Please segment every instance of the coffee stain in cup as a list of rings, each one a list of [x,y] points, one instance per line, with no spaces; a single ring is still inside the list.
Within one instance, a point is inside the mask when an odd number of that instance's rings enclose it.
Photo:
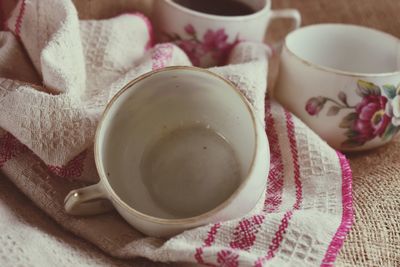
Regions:
[[[153,201],[162,209],[176,218],[186,218],[196,216],[211,210],[229,198],[241,183],[241,168],[236,155],[230,143],[220,134],[208,126],[196,124],[188,126],[182,126],[165,134],[146,149],[141,164],[141,174],[144,183]]]

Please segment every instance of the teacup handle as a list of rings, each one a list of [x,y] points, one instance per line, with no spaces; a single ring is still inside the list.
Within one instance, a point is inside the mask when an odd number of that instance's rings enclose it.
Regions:
[[[102,183],[98,183],[93,185],[71,191],[66,197],[64,201],[64,207],[67,213],[73,215],[93,215],[109,211],[114,208],[111,203],[108,199],[105,190],[101,184]]]
[[[281,9],[279,10],[271,10],[270,15],[270,21],[277,19],[290,19],[294,21],[293,28],[289,31],[292,31],[299,28],[301,25],[301,16],[300,12],[296,9]],[[276,46],[279,47],[282,45],[283,41],[277,43]]]

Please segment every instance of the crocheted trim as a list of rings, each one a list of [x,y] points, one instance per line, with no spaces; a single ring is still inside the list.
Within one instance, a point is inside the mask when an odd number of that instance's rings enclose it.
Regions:
[[[19,11],[19,13],[16,20],[14,30],[15,34],[19,39],[20,37],[20,33],[23,19],[25,12],[26,5],[26,1],[24,0],[22,0],[21,3]]]
[[[152,24],[148,18],[149,17],[147,17],[141,13],[137,12],[133,12],[135,13],[128,13],[130,14],[138,17],[142,19],[146,25],[148,33],[148,41],[145,47],[146,50],[150,49],[154,44],[154,40],[155,40],[154,36],[154,32]]]
[[[342,218],[341,223],[338,228],[329,246],[322,262],[321,267],[329,267],[333,265],[340,250],[343,245],[344,241],[348,234],[352,226],[354,218],[353,206],[352,191],[352,172],[348,161],[344,155],[339,152],[337,153],[341,167],[342,173]]]

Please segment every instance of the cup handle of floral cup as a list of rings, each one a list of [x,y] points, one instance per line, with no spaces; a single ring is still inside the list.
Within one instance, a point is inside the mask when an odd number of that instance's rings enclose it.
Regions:
[[[293,26],[291,30],[290,31],[297,29],[301,26],[301,16],[300,12],[296,9],[283,9],[279,10],[271,10],[269,21],[270,19],[270,21],[278,19],[290,19],[294,21]],[[280,41],[273,46],[272,49],[277,50],[275,49],[280,49],[284,41]]]
[[[66,212],[71,215],[93,215],[103,213],[114,209],[111,203],[108,199],[104,187],[99,183],[93,185],[71,191],[66,197],[64,201],[64,207]]]

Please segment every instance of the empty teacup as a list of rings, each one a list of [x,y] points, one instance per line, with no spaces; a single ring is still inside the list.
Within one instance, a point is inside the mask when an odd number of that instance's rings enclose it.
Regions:
[[[353,25],[335,24],[320,24],[302,28],[288,35],[282,53],[279,79],[274,94],[281,103],[300,118],[333,147],[341,150],[348,151],[370,149],[389,142],[400,129],[400,41],[393,36],[373,29]]]
[[[261,123],[256,118],[249,103],[231,83],[219,76],[208,71],[191,67],[170,67],[143,75],[130,83],[119,92],[108,105],[98,127],[95,142],[95,160],[100,179],[98,184],[72,191],[66,198],[65,209],[70,214],[93,214],[108,210],[110,206],[105,204],[104,199],[108,199],[121,215],[133,226],[145,234],[153,236],[170,236],[192,227],[243,216],[253,208],[264,192],[269,165],[269,152],[267,138]]]

